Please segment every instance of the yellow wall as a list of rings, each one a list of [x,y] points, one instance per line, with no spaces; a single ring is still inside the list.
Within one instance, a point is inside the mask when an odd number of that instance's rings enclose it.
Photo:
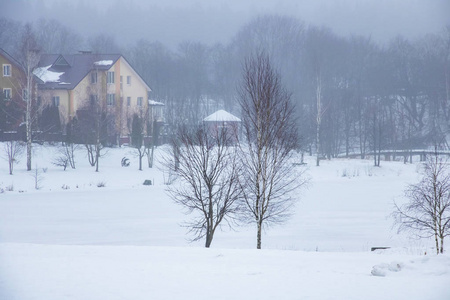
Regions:
[[[123,135],[129,135],[130,131],[127,120],[132,118],[134,113],[143,114],[147,111],[148,103],[148,91],[146,86],[139,78],[137,74],[125,60],[121,57],[113,67],[118,72],[120,72],[118,83],[119,93],[119,99],[122,99],[118,112],[120,116],[120,119],[118,123],[118,127]],[[138,107],[138,97],[142,97],[142,107]],[[127,97],[131,97],[130,106],[127,105]],[[131,81],[129,85],[127,82],[127,76],[131,76]],[[122,76],[122,86],[120,89],[120,76]]]
[[[102,106],[107,108],[108,112],[116,114],[116,127],[123,137],[130,133],[127,124],[127,119],[131,119],[134,113],[146,112],[148,104],[148,90],[146,85],[139,78],[137,74],[121,56],[109,70],[115,72],[115,80],[114,84],[106,84],[107,71],[101,71],[97,70],[97,84],[91,84],[91,72],[71,91],[65,90],[40,90],[41,100],[51,101],[52,96],[60,96],[60,106],[61,122],[66,123],[75,116],[77,111],[89,102],[91,94],[99,95],[99,100]],[[114,93],[116,105],[113,107],[106,105],[106,93]],[[142,107],[137,106],[137,101],[138,97],[142,97]],[[131,105],[127,107],[127,97],[131,97]],[[131,83],[127,85],[127,76],[131,76]],[[122,86],[119,80],[122,75]]]
[[[22,97],[22,90],[26,88],[26,82],[24,73],[17,68],[17,67],[4,57],[0,54],[0,93],[3,93],[3,88],[10,88],[12,93],[12,98]],[[11,76],[3,76],[3,64],[7,64],[11,66]]]
[[[59,108],[61,123],[64,124],[68,122],[69,120],[68,116],[69,104],[69,94],[67,90],[40,90],[39,92],[39,96],[41,99],[41,108],[42,108],[48,105],[53,105],[52,101],[53,97],[58,96],[59,96],[60,100]]]

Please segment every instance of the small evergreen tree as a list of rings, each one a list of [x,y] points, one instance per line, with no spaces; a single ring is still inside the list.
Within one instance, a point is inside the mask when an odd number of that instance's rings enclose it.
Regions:
[[[134,114],[133,117],[132,121],[131,140],[132,147],[136,149],[137,150],[137,154],[139,161],[139,170],[142,170],[142,159],[145,154],[146,154],[145,150],[144,131],[144,124],[143,120],[138,114]]]

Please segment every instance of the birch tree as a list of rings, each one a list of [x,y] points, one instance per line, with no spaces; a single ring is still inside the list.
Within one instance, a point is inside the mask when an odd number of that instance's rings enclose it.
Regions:
[[[32,130],[38,114],[36,107],[34,107],[36,103],[32,97],[37,94],[33,90],[35,86],[33,72],[38,65],[40,57],[39,49],[32,29],[30,24],[26,24],[24,28],[24,32],[22,37],[20,61],[25,73],[25,86],[21,93],[23,99],[26,103],[25,119],[26,133],[26,145],[27,167],[27,171],[31,171],[32,149]]]
[[[412,231],[421,238],[425,238],[434,237],[437,254],[444,253],[444,238],[450,234],[450,173],[448,169],[448,159],[433,155],[428,158],[425,167],[424,175],[422,179],[419,183],[410,185],[405,191],[405,195],[410,201],[402,205],[395,204],[395,210],[393,213],[399,231],[407,230]]]
[[[264,226],[271,224],[282,223],[286,221],[290,210],[298,198],[292,196],[292,192],[305,183],[303,172],[294,165],[291,158],[298,146],[298,137],[294,115],[294,108],[290,101],[290,95],[281,85],[280,77],[273,68],[266,54],[260,54],[246,60],[244,65],[242,82],[238,89],[239,95],[239,101],[242,112],[243,140],[240,144],[243,174],[240,178],[240,183],[244,197],[243,221],[256,224],[257,230],[257,249],[261,249],[262,230]]]

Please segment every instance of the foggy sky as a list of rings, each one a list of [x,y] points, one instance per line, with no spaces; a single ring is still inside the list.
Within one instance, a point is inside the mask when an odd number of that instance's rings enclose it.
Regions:
[[[239,0],[133,0],[129,1],[101,0],[80,1],[52,0],[0,0],[0,16],[23,21],[32,21],[42,17],[54,18],[83,35],[90,35],[103,32],[115,36],[118,43],[131,43],[141,37],[161,42],[172,47],[185,40],[197,40],[209,44],[220,42],[225,44],[236,34],[240,27],[257,15],[266,14],[283,14],[297,17],[309,24],[329,26],[336,33],[342,35],[356,34],[370,36],[377,42],[384,42],[399,34],[409,38],[414,38],[425,34],[438,32],[445,26],[450,24],[450,0],[444,0]]]

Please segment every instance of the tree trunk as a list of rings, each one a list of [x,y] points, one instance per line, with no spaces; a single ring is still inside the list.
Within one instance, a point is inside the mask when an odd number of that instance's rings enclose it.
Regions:
[[[99,163],[100,151],[99,147],[100,147],[98,143],[96,146],[96,150],[95,148],[96,152],[95,154],[96,160],[96,170],[94,171],[98,172],[99,170]]]
[[[74,150],[74,145],[72,142],[69,147],[71,148],[69,148],[70,154],[70,162],[69,160],[72,169],[75,169],[76,167],[74,155],[75,155]]]
[[[27,87],[26,110],[26,129],[27,151],[27,171],[31,171],[32,146],[32,134],[31,113],[31,109],[32,109],[30,100],[31,96],[30,94],[32,82],[31,84],[31,72],[30,67],[28,64],[27,71]]]
[[[10,157],[9,160],[9,174],[12,175],[13,175],[13,165],[14,161],[12,157]]]
[[[152,144],[150,156],[148,158],[149,168],[152,168],[153,166],[154,152],[155,146],[153,145]]]
[[[259,220],[257,222],[257,249],[261,249],[261,245],[262,229],[262,222],[263,221]]]
[[[154,147],[152,144],[151,148],[152,149],[148,148],[145,150],[146,152],[147,159],[148,163],[148,167],[151,168],[153,167],[153,159],[154,151]]]
[[[321,116],[321,112],[322,114],[321,107],[321,82],[320,75],[317,75],[316,101],[317,101],[317,114],[316,123],[317,121],[316,128],[316,149],[317,151],[316,166],[320,166],[320,136]]]
[[[442,212],[440,203],[437,205],[439,206],[438,219],[438,225],[440,241],[440,252],[442,255],[443,251],[443,247],[445,232],[445,228],[443,228],[442,223],[442,217],[441,212]],[[439,196],[439,198],[439,203],[441,200]]]
[[[207,230],[205,243],[205,247],[208,248],[209,248],[212,242],[212,240],[213,234],[211,233],[209,227]]]
[[[435,231],[435,241],[437,254],[439,254],[440,251],[439,242],[437,231],[436,229]]]
[[[349,131],[346,131],[346,138],[345,142],[346,146],[345,145],[346,151],[346,158],[350,157],[349,156],[349,150],[350,146],[349,135],[350,135]]]
[[[141,149],[141,148],[138,149],[139,159],[139,170],[142,171],[142,159],[144,154]]]

